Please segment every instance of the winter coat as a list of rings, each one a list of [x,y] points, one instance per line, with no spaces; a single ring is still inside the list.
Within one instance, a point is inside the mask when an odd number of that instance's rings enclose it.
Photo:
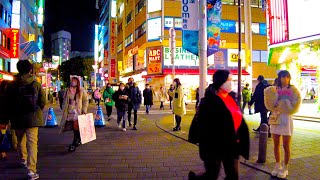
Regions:
[[[8,119],[10,120],[12,129],[20,129],[45,126],[44,125],[43,116],[42,110],[44,109],[46,102],[45,94],[40,83],[36,82],[33,75],[29,74],[28,74],[23,75],[19,74],[15,76],[15,80],[7,85],[5,92],[7,98],[7,105]],[[23,112],[19,110],[21,109],[17,109],[16,105],[18,104],[18,99],[17,98],[19,95],[19,87],[23,85],[27,85],[33,83],[33,88],[35,89],[37,96],[38,94],[37,101],[37,107],[35,111],[33,112]]]
[[[58,98],[62,98],[63,99],[65,94],[65,90],[63,89],[61,89],[58,93]]]
[[[167,96],[165,90],[160,90],[159,94],[158,92],[159,101],[161,102],[165,102],[167,98]]]
[[[173,93],[174,89],[173,87],[173,89],[169,88],[167,92],[167,93],[169,96],[169,100],[172,101],[173,99],[172,95],[169,95]]]
[[[261,81],[256,87],[253,95],[250,102],[249,103],[250,107],[251,106],[254,104],[255,113],[263,112],[267,112],[268,111],[266,107],[265,108],[264,99],[264,90],[266,86],[267,85],[264,85]]]
[[[128,92],[130,100],[129,102],[132,106],[134,110],[138,110],[139,109],[142,102],[142,97],[141,92],[138,87],[132,86],[131,86],[128,84],[126,88],[127,93]]]
[[[94,91],[94,99],[98,100],[101,99],[101,95],[100,90],[99,91],[98,89]]]
[[[277,86],[270,86],[264,90],[265,95],[264,100],[266,108],[272,112],[273,111],[277,111],[281,113],[288,114],[292,115],[293,114],[297,113],[301,104],[301,96],[299,90],[294,86],[290,86],[289,90],[290,89],[292,93],[289,97],[290,98],[286,99],[278,100]],[[278,101],[278,106],[275,106],[277,101]]]
[[[128,109],[128,105],[130,100],[128,92],[125,90],[123,90],[123,91],[119,89],[119,90],[114,93],[112,97],[113,101],[114,99],[115,105],[115,106],[118,110],[123,111],[127,111]],[[128,97],[128,99],[124,100],[126,99],[121,99],[118,97],[123,95],[127,95]]]
[[[218,96],[216,91],[211,84],[206,90],[205,97],[201,99],[197,115],[197,124],[196,133],[192,132],[189,134],[194,134],[199,137],[191,137],[191,139],[199,140],[199,146],[200,158],[205,161],[212,160],[220,160],[225,157],[230,158],[238,159],[239,155],[243,156],[245,159],[249,159],[250,141],[248,127],[243,117],[239,129],[238,127],[237,133],[234,128],[234,124],[231,112],[229,110],[222,99]]]
[[[173,110],[175,115],[182,116],[186,114],[186,109],[185,105],[183,89],[181,85],[179,87],[178,85],[178,89],[177,87],[173,92],[170,92],[170,94],[173,98]]]
[[[242,91],[243,102],[250,102],[251,98],[251,90],[249,88],[245,87],[244,88]]]
[[[153,95],[151,89],[146,89],[148,88],[144,89],[143,93],[144,101],[144,105],[153,105]]]
[[[8,124],[9,118],[8,120],[7,114],[8,116],[7,110],[7,106],[6,101],[7,103],[7,97],[5,93],[5,91],[8,81],[3,80],[0,84],[0,122],[3,122],[1,123],[0,124]]]
[[[103,93],[103,98],[106,106],[114,106],[115,104],[115,103],[112,98],[113,94],[114,94],[114,90],[110,87],[111,88],[106,88]],[[109,98],[109,102],[107,102],[107,98]]]
[[[87,113],[88,105],[89,105],[89,101],[87,97],[87,93],[84,89],[80,88],[80,94],[77,94],[76,101],[76,110],[78,111],[79,115],[83,113]],[[69,107],[70,103],[70,99],[68,98],[70,93],[71,93],[69,88],[68,88],[65,94],[63,105],[62,116],[60,126],[61,126],[60,133],[65,131],[64,130],[65,124],[67,120]]]

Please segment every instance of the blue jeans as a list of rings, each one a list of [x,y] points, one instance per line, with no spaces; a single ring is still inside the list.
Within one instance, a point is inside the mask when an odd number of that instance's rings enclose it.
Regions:
[[[145,105],[146,107],[146,112],[149,113],[150,107],[150,105]]]
[[[127,111],[125,111],[117,110],[117,122],[119,125],[122,119],[122,128],[126,128],[127,113]]]

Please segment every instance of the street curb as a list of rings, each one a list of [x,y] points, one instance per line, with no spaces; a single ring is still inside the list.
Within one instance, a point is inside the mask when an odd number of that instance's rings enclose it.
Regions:
[[[156,126],[163,131],[175,137],[183,140],[187,142],[196,146],[200,146],[199,145],[191,143],[186,139],[175,134],[161,127],[159,124],[161,124],[160,121],[161,121],[165,118],[167,118],[165,117],[163,118],[159,119],[161,120],[156,120],[155,123]],[[271,176],[271,173],[262,169],[256,167],[252,165],[240,161],[241,164],[253,169],[257,170],[258,171],[262,172]]]

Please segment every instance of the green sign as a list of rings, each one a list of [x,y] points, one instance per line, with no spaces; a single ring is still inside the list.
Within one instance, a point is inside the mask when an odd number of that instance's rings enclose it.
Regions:
[[[0,74],[0,79],[3,79],[3,74]]]
[[[174,64],[177,66],[198,66],[199,64],[199,57],[182,48],[183,47],[176,47],[175,52],[174,60]],[[172,65],[171,60],[171,52],[169,47],[164,47],[163,56],[164,54],[164,65]]]

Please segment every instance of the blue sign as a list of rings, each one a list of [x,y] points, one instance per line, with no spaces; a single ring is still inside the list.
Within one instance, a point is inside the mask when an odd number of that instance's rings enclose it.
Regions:
[[[220,39],[221,19],[221,15],[222,5],[221,0],[207,0],[207,36],[208,40],[207,51],[207,56],[209,56],[213,54],[219,50]]]
[[[260,33],[258,34],[262,35],[266,35],[267,34],[267,30],[266,23],[259,23],[259,31]]]
[[[221,20],[221,32],[230,33],[236,33],[236,21],[232,20]]]

